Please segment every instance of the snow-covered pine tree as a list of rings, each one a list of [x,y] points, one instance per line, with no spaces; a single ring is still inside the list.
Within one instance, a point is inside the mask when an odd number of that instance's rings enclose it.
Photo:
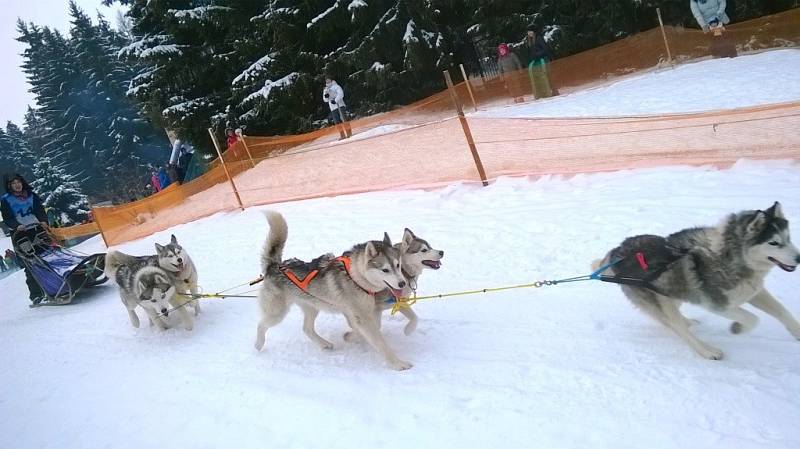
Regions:
[[[61,225],[67,225],[81,223],[89,216],[90,207],[87,197],[83,194],[79,183],[61,167],[53,162],[48,156],[40,157],[33,167],[34,179],[31,185],[32,189],[41,197],[45,209],[55,209]]]
[[[22,130],[12,122],[8,122],[5,131],[0,127],[0,169],[3,174],[15,172],[23,175],[27,179],[31,179],[33,165],[36,159]],[[0,195],[5,192],[4,187],[0,188]]]

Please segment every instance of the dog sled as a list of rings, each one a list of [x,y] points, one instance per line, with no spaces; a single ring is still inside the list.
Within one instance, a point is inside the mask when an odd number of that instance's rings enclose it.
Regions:
[[[17,231],[12,234],[12,245],[23,268],[28,269],[45,296],[44,300],[32,306],[69,304],[83,288],[101,284],[108,280],[104,273],[105,253],[85,255],[60,246],[40,224],[26,226],[23,230]]]

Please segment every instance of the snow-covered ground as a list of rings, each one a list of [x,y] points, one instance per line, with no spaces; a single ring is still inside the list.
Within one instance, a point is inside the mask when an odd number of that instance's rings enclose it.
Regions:
[[[303,335],[299,310],[294,309],[280,326],[270,330],[264,352],[252,349],[259,312],[253,299],[206,300],[193,331],[132,328],[113,284],[89,289],[75,305],[29,309],[23,273],[0,280],[0,348],[0,448],[207,448],[482,447],[601,448],[800,448],[800,356],[800,343],[768,316],[749,335],[730,335],[727,321],[693,307],[685,311],[701,323],[693,329],[699,337],[725,350],[725,361],[712,362],[697,358],[685,344],[633,308],[615,286],[595,281],[420,302],[415,308],[421,319],[418,332],[405,337],[402,317],[386,318],[383,332],[400,357],[416,365],[406,372],[390,371],[372,348],[340,339],[347,325],[339,316],[323,315],[318,319],[318,332],[336,344],[334,351],[321,351]],[[488,187],[462,183],[435,190],[378,192],[273,205],[288,221],[290,232],[284,255],[308,259],[324,252],[338,252],[388,231],[395,240],[407,226],[445,252],[442,269],[422,276],[420,295],[501,286],[588,273],[590,263],[627,236],[639,233],[667,233],[689,226],[713,224],[728,213],[748,208],[766,208],[778,199],[791,222],[800,221],[800,164],[794,161],[741,161],[727,171],[703,167],[669,167],[569,177],[501,178]],[[205,292],[223,290],[258,276],[259,255],[267,227],[259,207],[242,212],[219,214],[116,247],[131,254],[153,253],[154,242],[166,242],[173,232],[194,257]],[[768,276],[767,286],[795,314],[800,316],[799,274],[779,271]],[[767,85],[749,82],[736,94],[756,104]],[[595,101],[602,112],[627,103],[601,89]],[[696,108],[695,98],[671,94],[671,112]],[[712,82],[730,85],[743,74],[722,66]],[[98,236],[78,246],[85,253],[106,250]],[[784,86],[785,96],[769,99],[776,102],[797,99],[796,87]],[[644,104],[661,94],[644,88],[635,90]],[[567,99],[578,94],[558,99],[566,115],[575,115]],[[729,106],[722,96],[713,108]]]

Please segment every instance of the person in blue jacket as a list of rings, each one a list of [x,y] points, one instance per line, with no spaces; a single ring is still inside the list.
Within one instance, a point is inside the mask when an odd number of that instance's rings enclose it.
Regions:
[[[4,176],[6,193],[0,199],[0,210],[4,224],[13,232],[23,230],[27,225],[40,224],[47,230],[47,216],[40,197],[34,193],[25,179],[18,174]],[[44,294],[29,269],[25,268],[26,281],[29,291],[29,298],[36,305],[44,299]]]

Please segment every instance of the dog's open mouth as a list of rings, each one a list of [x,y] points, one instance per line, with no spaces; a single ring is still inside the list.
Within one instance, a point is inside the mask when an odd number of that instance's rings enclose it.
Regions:
[[[789,272],[793,272],[797,267],[796,265],[788,265],[783,263],[772,257],[768,257],[769,260],[778,266],[785,271]]]
[[[442,263],[438,260],[423,260],[421,263],[426,266],[432,269],[436,270],[440,268]]]
[[[174,267],[178,270],[176,271],[182,271],[184,268],[184,264],[182,263],[178,263],[174,265],[176,266]]]
[[[395,298],[399,298],[403,296],[403,292],[402,289],[397,289],[393,287],[385,281],[384,282],[387,286]]]

